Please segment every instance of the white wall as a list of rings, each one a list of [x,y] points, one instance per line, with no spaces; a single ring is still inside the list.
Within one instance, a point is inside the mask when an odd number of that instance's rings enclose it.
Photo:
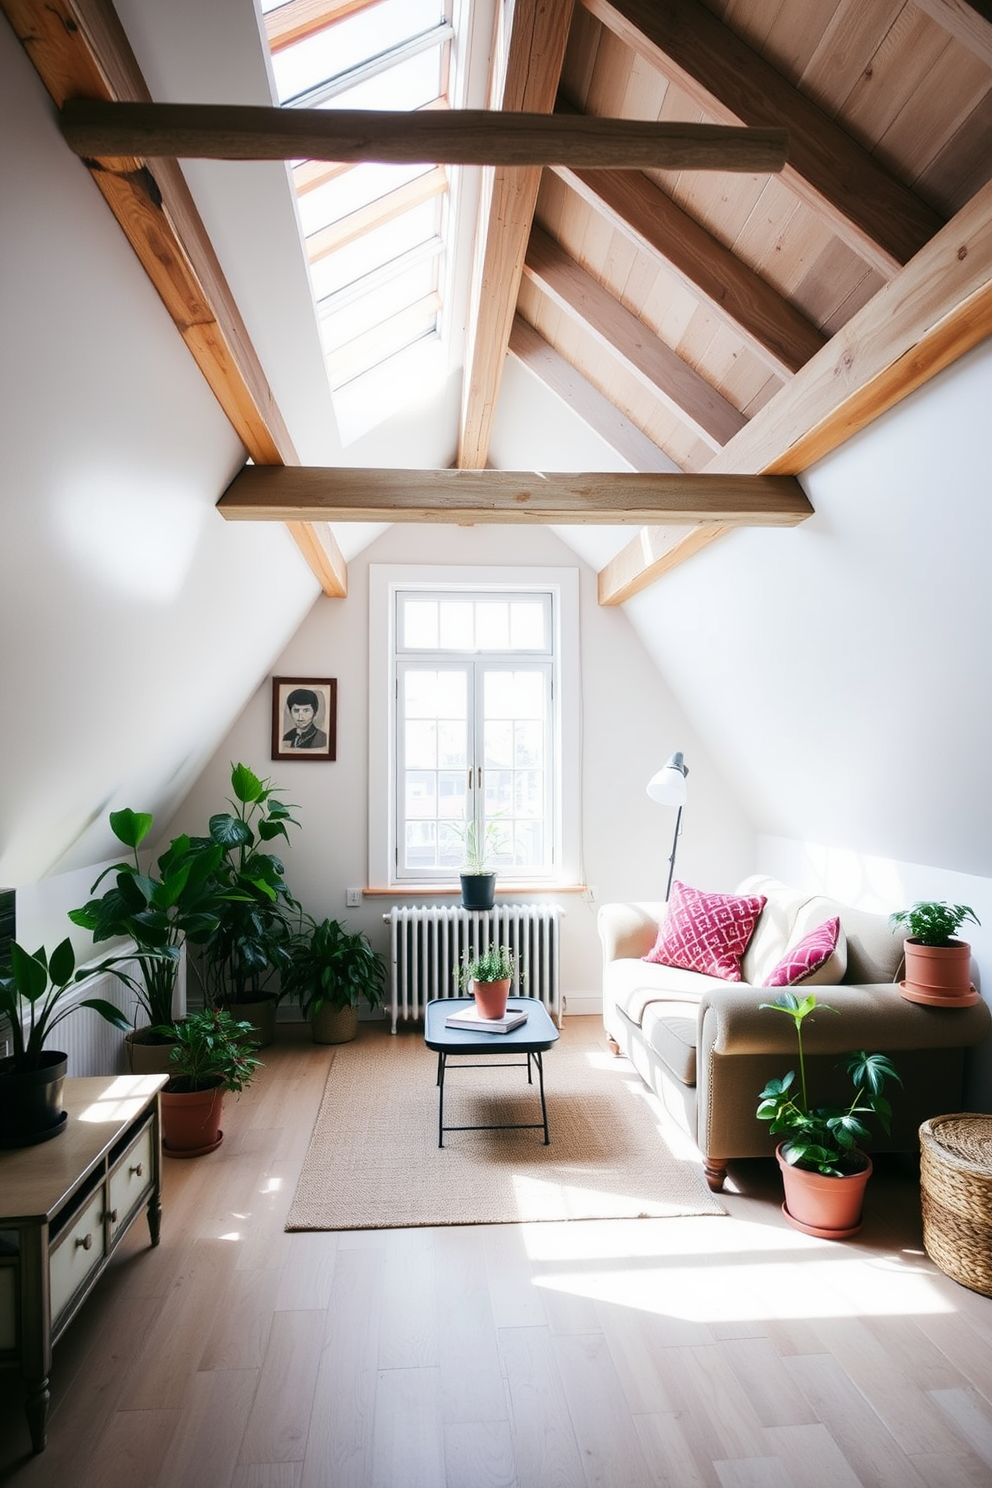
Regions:
[[[683,748],[691,773],[677,872],[688,880],[715,889],[731,887],[754,868],[754,837],[718,772],[621,612],[597,606],[594,573],[581,564],[582,738],[570,746],[581,749],[585,881],[594,888],[596,903],[576,893],[564,895],[563,987],[577,1009],[579,996],[598,998],[600,979],[595,919],[599,901],[663,896],[675,814],[648,801],[644,784],[674,749]],[[270,762],[271,692],[268,680],[256,691],[175,816],[169,831],[202,830],[211,812],[224,808],[231,764],[241,760],[284,787],[287,799],[298,804],[302,828],[285,854],[288,882],[310,912],[344,919],[350,927],[363,929],[380,950],[386,945],[381,916],[390,899],[367,897],[360,910],[345,910],[345,888],[366,885],[368,772],[368,563],[576,564],[574,557],[548,530],[479,526],[471,529],[395,526],[350,565],[350,596],[345,600],[320,600],[274,664],[273,675],[334,676],[338,678],[338,742],[336,762]]]
[[[959,934],[971,944],[975,982],[987,998],[992,981],[992,879],[866,854],[812,842],[761,835],[757,846],[759,870],[804,890],[823,893],[866,910],[887,915],[906,908],[920,900],[934,900],[966,905],[975,911],[981,925],[965,924]],[[969,1055],[968,1109],[987,1110],[992,1106],[992,1049],[985,1047]],[[953,1018],[950,1010],[941,1016]]]
[[[64,147],[49,99],[8,24],[0,22],[0,392],[4,474],[0,514],[0,883],[24,890],[25,921],[35,940],[52,944],[67,932],[64,909],[80,901],[73,872],[90,881],[90,868],[115,854],[106,814],[124,804],[167,818],[316,596],[316,582],[284,529],[225,524],[213,507],[245,454],[84,166]]]

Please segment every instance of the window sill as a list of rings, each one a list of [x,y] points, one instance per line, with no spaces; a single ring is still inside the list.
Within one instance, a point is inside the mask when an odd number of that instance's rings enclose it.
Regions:
[[[361,891],[364,897],[386,897],[395,898],[415,896],[421,898],[461,897],[461,888],[455,885],[415,884],[405,884],[383,887],[364,887]],[[589,889],[583,884],[561,883],[523,884],[506,883],[500,880],[496,892],[498,896],[512,895],[577,894],[587,894]]]

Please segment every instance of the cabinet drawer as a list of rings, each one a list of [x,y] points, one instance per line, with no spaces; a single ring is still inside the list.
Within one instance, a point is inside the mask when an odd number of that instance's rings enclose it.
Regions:
[[[57,1323],[63,1310],[89,1275],[101,1262],[105,1254],[104,1235],[104,1191],[102,1185],[90,1197],[72,1224],[60,1237],[50,1256],[50,1291],[53,1326]]]
[[[111,1173],[108,1190],[108,1216],[111,1244],[143,1197],[150,1191],[154,1175],[153,1131],[150,1123],[145,1125]]]
[[[18,1272],[15,1264],[0,1262],[0,1354],[14,1354],[17,1344],[17,1298]]]

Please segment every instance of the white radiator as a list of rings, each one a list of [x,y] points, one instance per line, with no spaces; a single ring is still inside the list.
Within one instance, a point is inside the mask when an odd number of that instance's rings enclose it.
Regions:
[[[461,996],[456,979],[463,958],[478,954],[489,944],[508,945],[516,956],[516,972],[510,994],[537,997],[558,1023],[560,1010],[559,973],[559,925],[563,910],[556,904],[499,904],[491,911],[472,911],[456,906],[393,907],[383,918],[390,925],[392,1033],[396,1033],[398,1020],[423,1017],[426,1002],[434,998]]]

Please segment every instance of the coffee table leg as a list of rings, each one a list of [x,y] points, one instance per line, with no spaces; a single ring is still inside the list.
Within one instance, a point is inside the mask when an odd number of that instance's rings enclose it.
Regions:
[[[535,1051],[534,1058],[537,1064],[544,1131],[544,1145],[550,1145],[549,1127],[543,1079],[543,1059],[540,1051]]]
[[[438,1055],[438,1075],[437,1079],[439,1098],[438,1137],[438,1147],[443,1148],[443,1115],[444,1093],[444,1081],[446,1062],[446,1057],[443,1051]]]

